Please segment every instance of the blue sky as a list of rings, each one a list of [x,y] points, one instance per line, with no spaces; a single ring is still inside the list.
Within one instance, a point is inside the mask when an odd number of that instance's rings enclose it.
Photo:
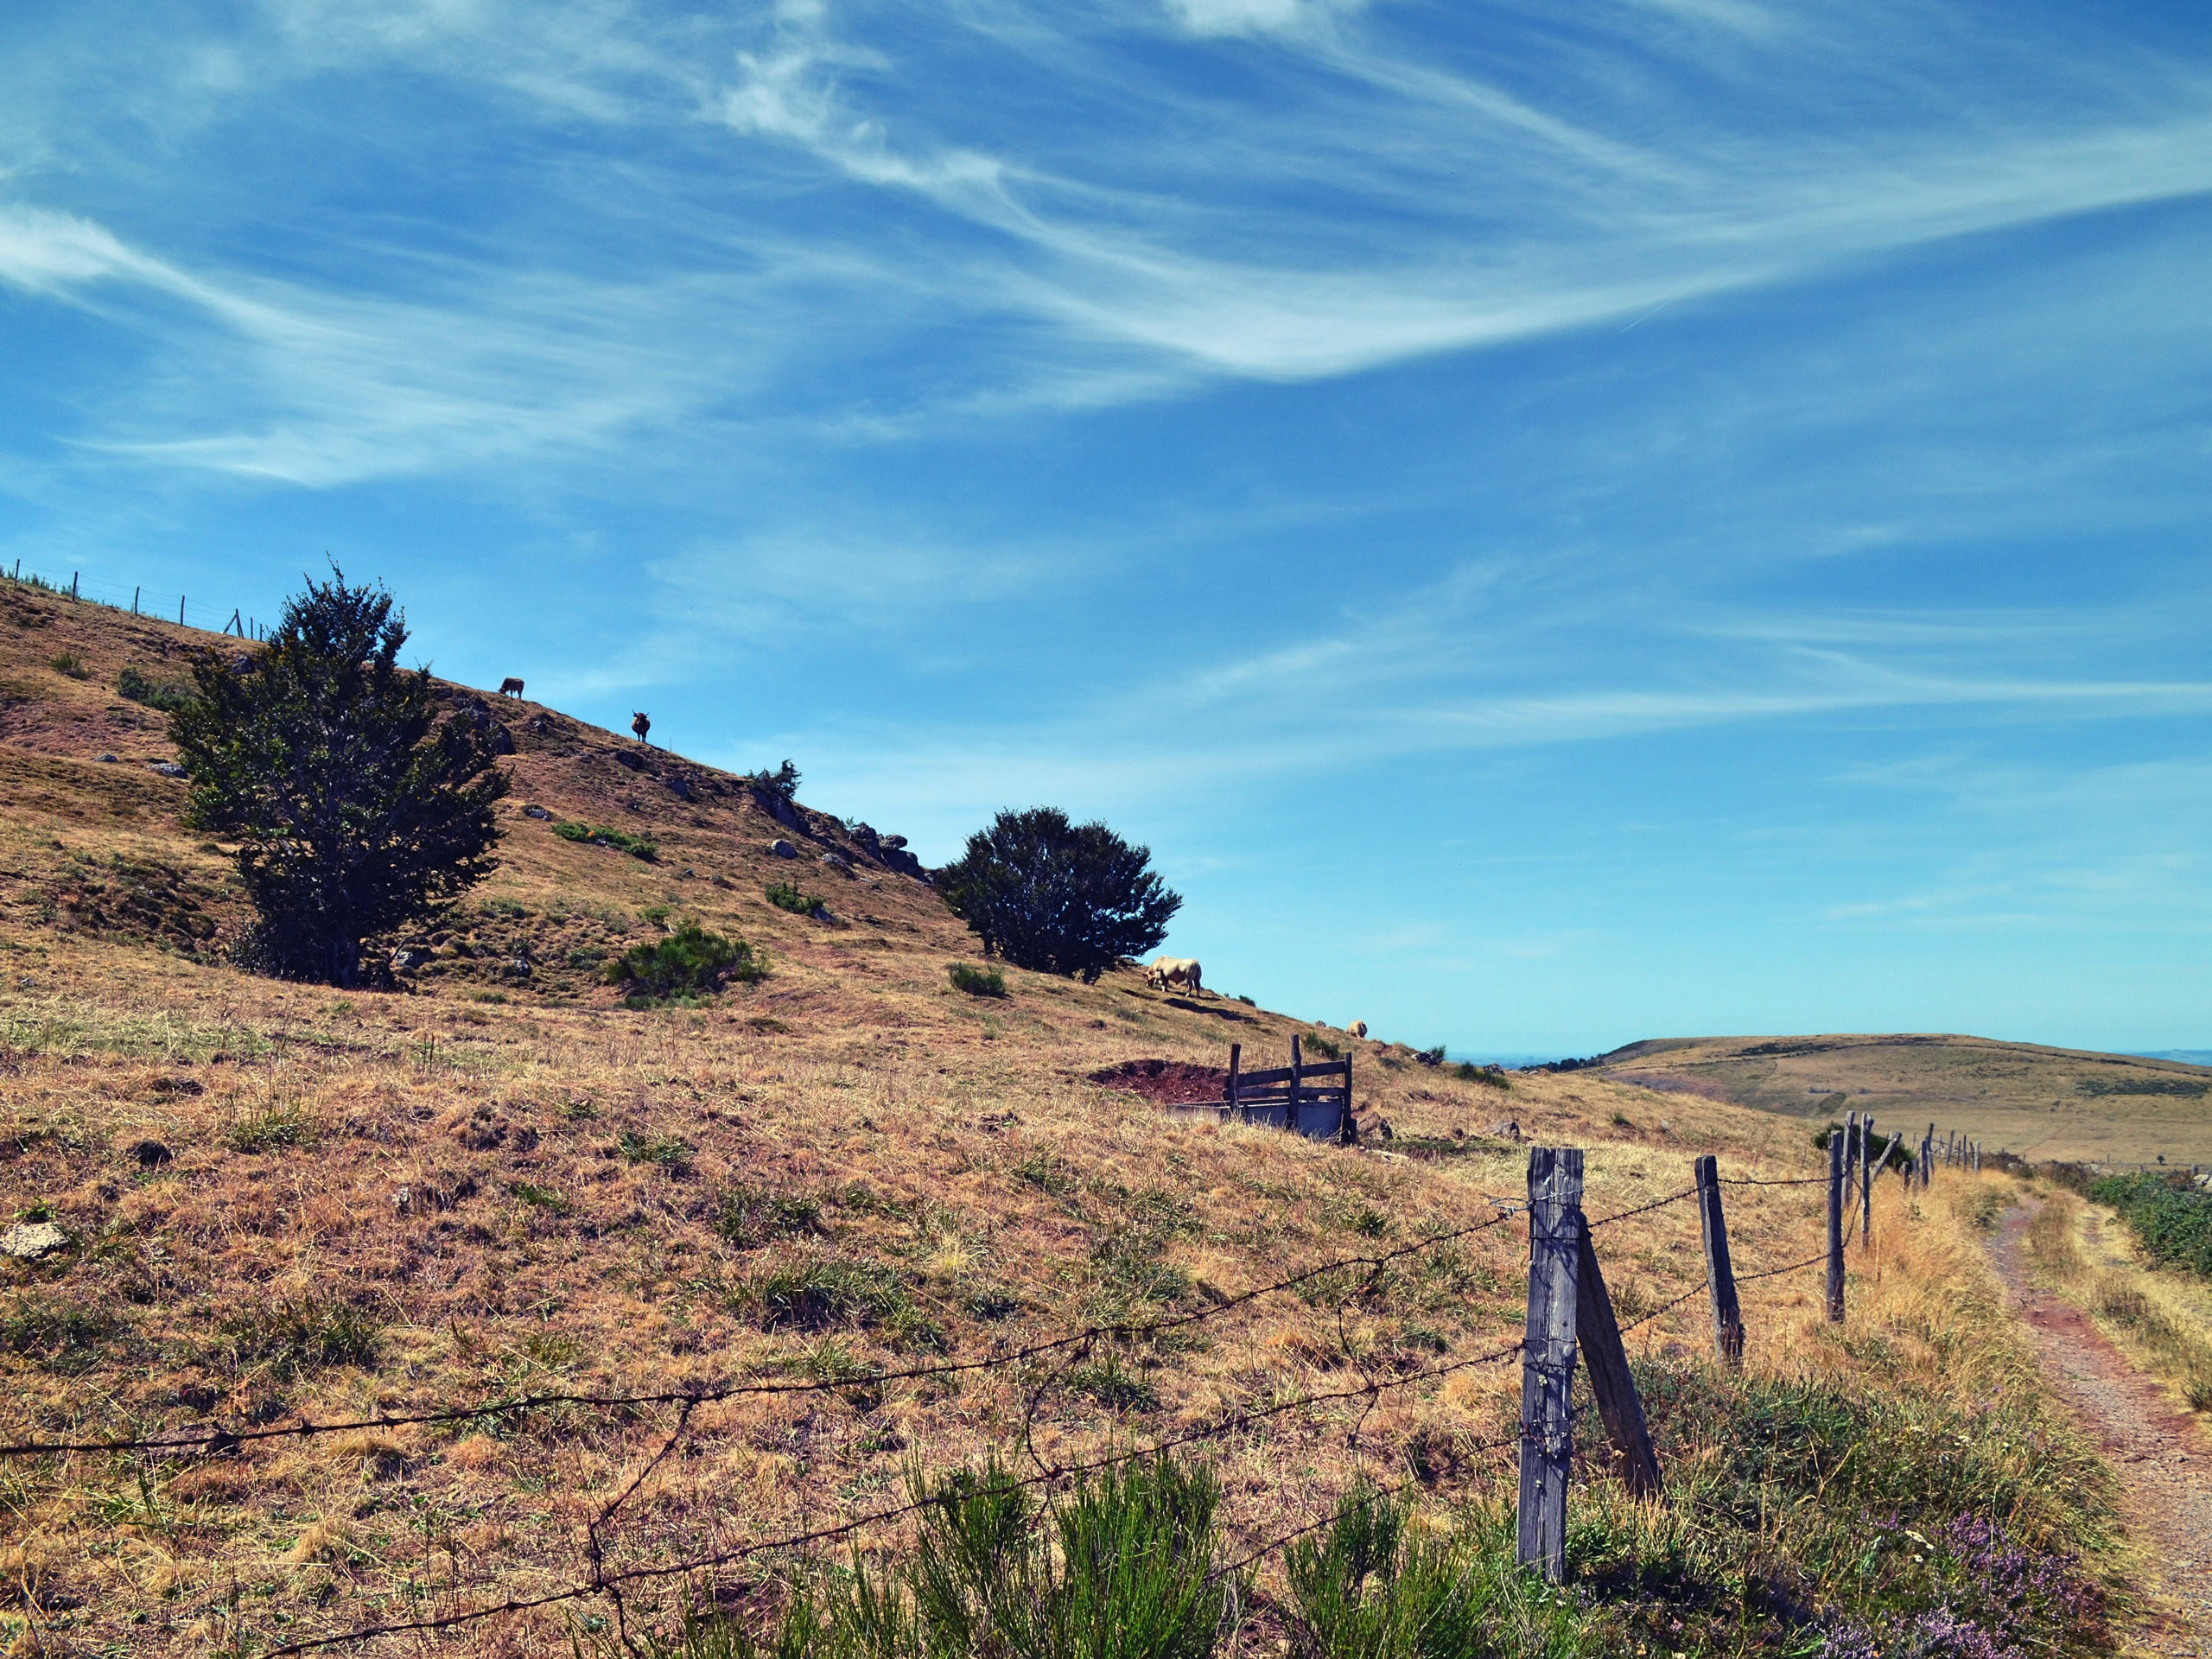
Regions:
[[[737,768],[795,757],[810,803],[905,832],[937,860],[998,807],[1052,802],[1146,842],[1186,903],[1169,946],[1267,1004],[1470,1053],[1589,1052],[1651,1034],[1929,1028],[2125,1049],[2212,1044],[2212,39],[2198,6],[1598,0],[1586,7],[1260,0],[647,6],[608,0],[300,0],[210,6],[30,3],[0,27],[0,556],[31,569],[266,616],[324,555],[392,587],[439,671],[484,685],[513,672],[551,703]]]

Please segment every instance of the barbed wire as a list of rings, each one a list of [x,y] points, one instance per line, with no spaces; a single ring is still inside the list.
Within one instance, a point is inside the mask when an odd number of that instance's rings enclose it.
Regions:
[[[462,1421],[568,1405],[602,1411],[670,1404],[695,1408],[738,1398],[810,1394],[1000,1369],[1059,1352],[1090,1348],[1103,1340],[1126,1342],[1180,1329],[1225,1315],[1262,1299],[1350,1268],[1366,1268],[1369,1287],[1390,1263],[1502,1225],[1512,1217],[1502,1215],[1418,1239],[1388,1251],[1338,1258],[1234,1295],[1206,1307],[1147,1320],[1103,1323],[988,1356],[966,1360],[935,1362],[856,1376],[827,1379],[747,1381],[621,1395],[561,1392],[505,1397],[435,1410],[242,1429],[213,1428],[204,1434],[27,1442],[0,1446],[0,1458],[82,1452],[151,1451],[232,1451],[250,1441]]]
[[[1693,1186],[1662,1198],[1607,1216],[1599,1220],[1586,1222],[1586,1226],[1592,1230],[1639,1215],[1662,1208],[1696,1195],[1697,1188]]]
[[[1802,1178],[1716,1177],[1719,1184],[1726,1185],[1779,1186],[1794,1186],[1825,1184],[1828,1179],[1825,1174]]]
[[[1789,1273],[1827,1261],[1827,1252],[1824,1249],[1818,1254],[1797,1262],[1755,1273],[1736,1275],[1738,1285]]]
[[[1703,1278],[1688,1290],[1658,1307],[1644,1313],[1629,1324],[1619,1327],[1619,1334],[1624,1336],[1629,1332],[1662,1316],[1707,1288],[1710,1283],[1710,1278]]]
[[[632,1567],[608,1573],[596,1535],[671,1450],[685,1429],[683,1422],[618,1498],[603,1509],[591,1528],[592,1579],[554,1592],[418,1620],[382,1623],[266,1649],[266,1659],[396,1635],[425,1633],[601,1594],[617,1599],[624,1586],[710,1570],[760,1554],[798,1549],[843,1538],[867,1528],[902,1518],[944,1500],[927,1494],[829,1526],[721,1550],[674,1563]],[[1084,1478],[1228,1434],[1296,1409],[1376,1395],[1509,1357],[1523,1346],[1519,1339],[1502,1347],[1391,1379],[1367,1379],[1358,1387],[1313,1393],[1243,1412],[1134,1450],[1065,1465],[1042,1465],[1035,1474],[1010,1478],[1012,1490],[1027,1490],[1072,1478]]]

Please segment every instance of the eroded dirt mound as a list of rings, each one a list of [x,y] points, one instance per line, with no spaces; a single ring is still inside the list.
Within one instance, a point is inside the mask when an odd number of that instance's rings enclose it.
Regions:
[[[1089,1073],[1090,1082],[1137,1094],[1162,1103],[1184,1103],[1222,1099],[1228,1075],[1226,1069],[1155,1058],[1132,1060]]]

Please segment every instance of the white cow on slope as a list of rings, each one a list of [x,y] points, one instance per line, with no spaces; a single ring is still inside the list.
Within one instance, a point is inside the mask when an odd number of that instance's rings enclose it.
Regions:
[[[1160,957],[1154,959],[1147,970],[1148,979],[1154,988],[1164,990],[1178,985],[1196,995],[1202,990],[1202,969],[1198,959]]]

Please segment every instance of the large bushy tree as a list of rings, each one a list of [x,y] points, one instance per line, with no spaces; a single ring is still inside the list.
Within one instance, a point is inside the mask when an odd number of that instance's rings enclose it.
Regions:
[[[345,986],[359,982],[363,943],[429,916],[490,872],[497,833],[492,807],[508,787],[494,760],[490,725],[457,717],[442,720],[428,671],[397,665],[408,632],[386,591],[349,585],[334,567],[332,578],[289,600],[267,644],[235,661],[211,651],[194,662],[195,696],[172,717],[171,734],[192,785],[188,819],[196,826],[239,843],[237,865],[258,918],[240,957],[266,973]]]
[[[963,858],[937,873],[938,884],[950,907],[976,932],[985,950],[1021,968],[1079,976],[1090,983],[1122,957],[1141,955],[1158,946],[1181,901],[1149,868],[1149,849],[1128,843],[1101,823],[1075,825],[1057,808],[1001,812],[990,826],[969,837]]]

